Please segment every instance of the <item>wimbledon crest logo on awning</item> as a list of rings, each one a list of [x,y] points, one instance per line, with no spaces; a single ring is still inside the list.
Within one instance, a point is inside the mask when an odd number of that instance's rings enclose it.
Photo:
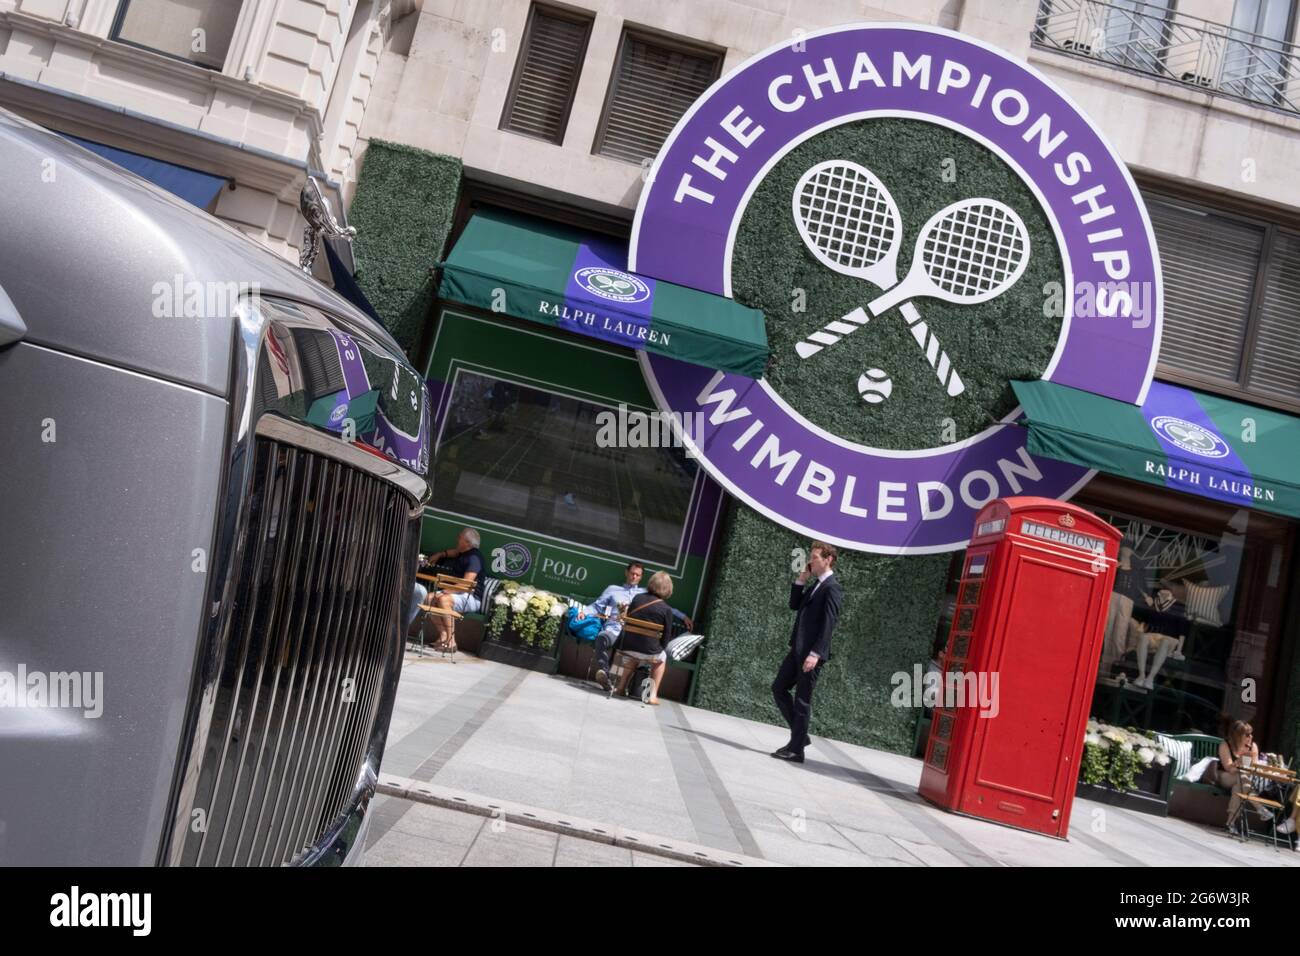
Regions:
[[[583,267],[574,272],[574,281],[585,290],[602,298],[622,303],[632,303],[643,302],[650,298],[650,289],[644,281],[625,272],[608,268],[592,267]]]
[[[1223,458],[1230,454],[1231,449],[1222,438],[1200,425],[1173,416],[1164,415],[1153,418],[1150,424],[1157,435],[1173,444],[1180,449],[1206,458]]]
[[[761,299],[764,279],[823,270],[830,293],[810,302],[808,316],[766,313],[774,364],[761,382],[644,353],[640,358],[650,387],[666,412],[704,415],[693,449],[713,477],[755,509],[787,527],[852,548],[883,553],[933,553],[964,547],[980,507],[1010,493],[1068,498],[1092,473],[1076,465],[1030,456],[1006,382],[1031,368],[1044,379],[1141,405],[1151,381],[1160,335],[1160,278],[1153,237],[1140,196],[1115,152],[1067,97],[1036,71],[977,41],[934,27],[864,23],[827,30],[766,50],[715,84],[681,120],[659,154],[637,210],[628,269],[709,292]],[[873,447],[873,422],[934,420],[954,407],[979,425],[956,437],[918,426],[910,447]],[[866,423],[849,436],[809,397],[808,382],[822,395],[853,402]],[[937,189],[940,157],[924,155],[924,142],[957,144],[967,164]],[[1048,324],[1032,322],[1051,285],[1062,291],[1059,313]],[[769,245],[756,244],[745,214],[758,208]],[[907,341],[906,354],[881,355],[884,343]],[[774,189],[785,203],[780,224],[771,219]],[[1041,356],[1001,354],[1007,352],[1036,341]]]

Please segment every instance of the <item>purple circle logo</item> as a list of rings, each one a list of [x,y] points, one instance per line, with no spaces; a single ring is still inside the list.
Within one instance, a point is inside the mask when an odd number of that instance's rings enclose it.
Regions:
[[[519,577],[526,573],[531,565],[531,553],[524,544],[513,542],[492,550],[492,569],[494,573],[513,578]]]
[[[1161,415],[1152,419],[1150,425],[1157,435],[1180,449],[1202,457],[1211,458],[1222,458],[1230,454],[1230,448],[1222,438],[1202,426],[1173,416]]]
[[[811,34],[761,52],[714,85],[682,118],[660,152],[638,206],[629,254],[629,270],[729,297],[741,217],[766,175],[794,149],[846,124],[879,118],[917,120],[943,127],[980,145],[1025,185],[1048,225],[1036,240],[1006,196],[971,194],[934,212],[927,221],[904,224],[894,194],[911,183],[885,183],[862,157],[889,142],[815,162],[799,176],[787,207],[808,257],[832,272],[861,281],[861,307],[827,317],[794,346],[800,360],[815,362],[870,323],[902,323],[915,341],[935,396],[969,402],[970,373],[923,316],[928,303],[941,302],[973,317],[1018,286],[1034,256],[1055,254],[1063,274],[1059,333],[1042,379],[1141,405],[1150,386],[1161,333],[1161,283],[1155,243],[1142,199],[1120,158],[1067,96],[1030,67],[976,40],[936,28],[895,24],[857,24]],[[1067,499],[1094,474],[1083,467],[1029,455],[1018,408],[971,436],[936,446],[882,449],[851,440],[807,420],[766,378],[757,381],[643,352],[638,359],[661,408],[702,421],[686,439],[712,477],[747,504],[785,527],[853,549],[888,554],[938,553],[966,546],[978,511],[993,498],[1015,494]],[[900,394],[884,371],[872,367],[852,383],[867,415],[886,400],[914,402],[918,420],[926,419],[927,393]]]
[[[605,267],[584,267],[574,272],[574,280],[585,290],[597,296],[613,301],[630,304],[644,301],[650,297],[650,290],[647,284],[639,278],[622,271]]]

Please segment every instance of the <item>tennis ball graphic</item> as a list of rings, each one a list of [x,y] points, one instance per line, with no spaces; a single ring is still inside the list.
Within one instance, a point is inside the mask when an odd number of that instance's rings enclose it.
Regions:
[[[889,397],[892,391],[892,379],[882,369],[872,368],[863,373],[858,380],[858,389],[863,400],[871,404],[879,404]]]

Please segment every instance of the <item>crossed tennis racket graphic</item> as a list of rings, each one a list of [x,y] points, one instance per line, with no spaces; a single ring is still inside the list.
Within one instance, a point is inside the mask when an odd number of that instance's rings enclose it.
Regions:
[[[928,297],[958,304],[980,304],[1002,295],[1016,283],[1028,265],[1030,243],[1025,224],[1012,208],[994,199],[975,198],[958,201],[938,211],[924,224],[916,240],[911,266],[900,282],[897,262],[903,238],[900,210],[885,185],[869,169],[848,160],[829,160],[809,168],[798,181],[792,199],[794,219],[802,240],[818,261],[840,274],[864,280],[881,290],[870,302],[823,326],[795,345],[798,355],[804,360],[836,344],[874,318],[897,306],[948,396],[959,396],[966,388],[948,355],[911,300]]]

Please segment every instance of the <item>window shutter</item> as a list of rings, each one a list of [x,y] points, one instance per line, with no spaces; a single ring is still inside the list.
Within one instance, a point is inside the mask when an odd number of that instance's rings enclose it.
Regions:
[[[636,163],[655,156],[679,119],[718,76],[720,56],[685,52],[656,44],[631,33],[626,33],[613,82],[595,152]]]
[[[1163,366],[1233,383],[1238,380],[1264,233],[1261,228],[1147,197],[1147,203],[1158,246],[1164,282],[1164,324],[1159,361]]]
[[[591,25],[591,20],[559,15],[534,6],[532,11],[524,45],[516,68],[516,75],[501,124],[502,129],[536,137],[555,143],[562,142],[580,73]]]
[[[1263,299],[1247,382],[1249,388],[1279,393],[1292,400],[1300,400],[1300,312],[1300,236],[1277,231],[1270,249],[1269,260],[1264,281]]]

